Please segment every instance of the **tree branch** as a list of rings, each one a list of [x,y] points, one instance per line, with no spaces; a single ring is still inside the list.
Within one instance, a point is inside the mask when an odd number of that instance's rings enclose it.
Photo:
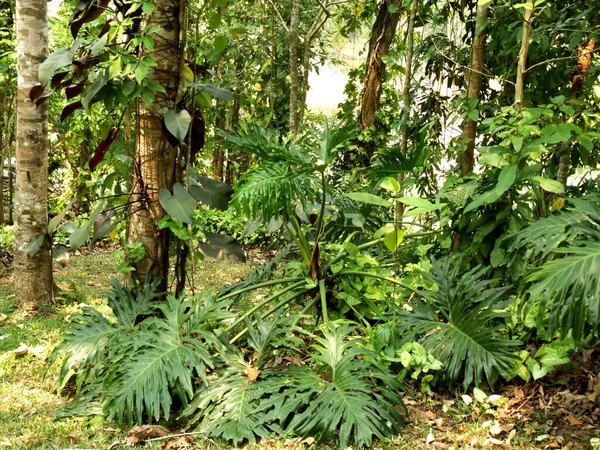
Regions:
[[[279,19],[285,30],[289,33],[289,28],[287,24],[283,18],[281,14],[277,8],[275,4],[272,0],[268,0]]]

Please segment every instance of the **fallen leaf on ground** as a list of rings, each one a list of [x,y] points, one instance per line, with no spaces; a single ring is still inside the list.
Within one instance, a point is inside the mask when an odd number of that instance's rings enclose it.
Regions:
[[[22,356],[24,355],[28,352],[29,348],[26,344],[22,343],[21,343],[18,348],[17,348],[13,351],[16,356]]]
[[[256,366],[250,365],[246,367],[245,372],[247,376],[249,382],[252,383],[256,381],[261,372]]]
[[[171,440],[164,443],[163,444],[161,448],[163,450],[182,449],[186,449],[191,448],[192,444],[187,437],[183,436],[175,440]]]
[[[128,445],[133,446],[140,444],[149,439],[168,436],[170,434],[169,430],[164,427],[157,425],[150,425],[138,426],[136,425],[127,433],[126,442]]]

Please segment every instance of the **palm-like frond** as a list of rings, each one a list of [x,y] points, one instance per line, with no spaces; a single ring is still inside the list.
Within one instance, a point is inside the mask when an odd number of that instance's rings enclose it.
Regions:
[[[250,152],[265,161],[274,162],[283,162],[291,165],[300,166],[304,166],[311,163],[311,158],[288,139],[284,139],[277,130],[265,129],[258,125],[252,124],[243,124],[238,133],[229,133],[220,131],[219,135],[225,138],[228,147],[232,149]]]
[[[462,275],[460,265],[456,258],[447,258],[443,265],[433,260],[433,273],[424,275],[438,286],[438,291],[423,291],[424,300],[417,300],[411,303],[412,312],[400,311],[402,321],[400,327],[407,340],[418,339],[429,352],[444,364],[444,376],[449,383],[453,383],[462,376],[465,389],[472,383],[479,386],[484,375],[492,386],[498,374],[509,373],[516,358],[509,350],[520,343],[503,337],[499,320],[508,314],[502,311],[509,303],[504,300],[508,287],[490,287],[492,280],[480,279],[488,273],[487,269],[476,268]]]
[[[133,326],[140,317],[150,314],[156,305],[156,300],[164,294],[158,291],[160,280],[151,278],[152,274],[149,272],[144,282],[140,282],[134,277],[131,278],[131,287],[124,287],[113,277],[110,281],[113,290],[103,293],[108,301],[108,305],[115,315],[120,326],[128,328]]]
[[[569,206],[564,210],[536,221],[513,236],[509,237],[512,241],[509,251],[516,258],[522,258],[527,261],[536,258],[547,259],[540,267],[536,268],[527,276],[526,281],[532,284],[529,290],[529,304],[539,301],[540,306],[537,323],[538,328],[544,328],[544,316],[548,310],[550,315],[548,330],[551,337],[558,329],[564,337],[571,331],[575,340],[579,342],[584,338],[586,326],[596,329],[600,320],[600,198],[596,195],[589,195],[583,198],[568,200]]]
[[[525,249],[525,253],[519,255],[526,260],[533,258],[546,257],[556,250],[561,244],[585,237],[591,237],[597,240],[600,235],[600,207],[597,203],[583,199],[569,199],[570,206],[563,211],[539,219],[517,233],[506,238],[512,241],[508,251],[517,254],[521,249]]]
[[[256,217],[260,215],[267,218],[278,217],[282,211],[289,215],[293,215],[296,204],[300,201],[305,207],[308,202],[316,202],[320,192],[318,179],[312,169],[302,168],[295,168],[286,163],[265,163],[247,173],[232,200],[234,206],[242,210],[251,217]]]
[[[331,127],[328,123],[319,137],[318,161],[316,161],[324,166],[328,166],[332,164],[342,151],[348,148],[349,143],[356,139],[358,131],[358,126],[354,122],[343,126],[337,126]]]
[[[378,185],[384,179],[388,177],[396,178],[401,174],[411,173],[414,169],[423,165],[424,150],[411,152],[407,155],[402,154],[398,147],[388,147],[380,150],[376,153],[367,172],[367,177],[372,185]]]
[[[49,365],[53,365],[60,357],[64,357],[58,379],[59,389],[62,389],[72,376],[76,377],[77,387],[81,388],[84,383],[92,381],[93,375],[104,358],[111,339],[119,340],[129,328],[118,324],[113,324],[99,312],[92,308],[84,308],[82,314],[74,317],[66,335],[63,340],[53,351],[49,359]]]
[[[261,409],[270,410],[266,417],[278,421],[280,426],[289,432],[305,436],[313,436],[320,440],[331,439],[338,432],[340,448],[345,448],[352,443],[360,447],[371,445],[373,437],[384,438],[398,432],[403,419],[398,409],[404,407],[399,394],[401,385],[396,377],[384,369],[378,368],[361,359],[367,351],[360,345],[361,341],[347,339],[352,328],[331,326],[314,347],[316,351],[315,358],[320,364],[319,370],[313,371],[302,368],[295,368],[277,375],[279,385],[284,391],[261,404]]]
[[[196,334],[202,331],[195,327],[188,327],[187,323],[194,312],[188,310],[186,304],[169,295],[166,303],[160,305],[164,318],[153,317],[146,320],[138,332],[129,334],[118,345],[128,352],[116,350],[116,354],[111,360],[111,367],[104,380],[105,394],[104,409],[108,417],[131,424],[134,420],[139,423],[143,422],[144,413],[158,420],[162,417],[168,420],[174,394],[185,406],[193,395],[193,378],[205,378],[205,369],[212,366],[212,359],[205,345]],[[204,341],[212,339],[209,333],[203,333]]]
[[[218,372],[218,378],[199,390],[190,404],[182,413],[183,417],[192,415],[191,422],[197,424],[197,430],[211,436],[233,442],[236,446],[245,441],[255,442],[257,437],[267,437],[269,433],[262,414],[257,408],[260,400],[265,394],[273,393],[273,387],[265,380],[250,382],[247,374],[248,366],[244,363],[242,355],[226,355],[227,366]]]
[[[59,376],[59,385],[61,389],[74,374],[79,389],[83,383],[91,381],[93,372],[98,372],[99,366],[105,357],[111,341],[117,341],[133,328],[139,316],[151,314],[156,305],[156,301],[161,294],[158,291],[158,280],[151,281],[148,277],[145,283],[140,283],[134,277],[130,288],[123,287],[115,278],[110,280],[112,287],[111,291],[104,293],[109,305],[117,319],[117,323],[112,323],[98,311],[90,307],[84,308],[81,314],[73,318],[72,324],[63,340],[54,350],[50,357],[50,365],[54,364],[60,357],[64,357]]]
[[[580,342],[584,336],[586,323],[594,330],[598,328],[600,316],[600,242],[588,242],[574,241],[571,246],[557,250],[565,257],[548,261],[530,275],[527,280],[533,284],[529,291],[531,300],[541,299],[542,305],[541,312],[546,311],[546,306],[550,308],[549,332],[552,336],[556,330],[560,329],[564,337],[570,330],[576,342]],[[540,327],[542,315],[537,322]]]

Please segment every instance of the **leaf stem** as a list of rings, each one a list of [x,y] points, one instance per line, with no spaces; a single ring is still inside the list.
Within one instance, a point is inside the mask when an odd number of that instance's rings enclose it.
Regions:
[[[257,304],[252,308],[241,316],[226,329],[226,332],[230,332],[235,327],[257,311],[265,306],[277,298],[299,287],[306,282],[303,280],[289,286],[286,288],[268,297],[262,301]]]

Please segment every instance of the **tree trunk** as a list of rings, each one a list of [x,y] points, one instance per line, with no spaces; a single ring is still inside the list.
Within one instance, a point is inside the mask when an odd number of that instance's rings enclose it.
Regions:
[[[16,44],[18,80],[17,91],[16,153],[15,240],[15,296],[20,307],[30,309],[49,304],[52,300],[53,292],[52,264],[50,242],[47,233],[48,146],[48,106],[46,101],[36,108],[29,99],[29,92],[32,87],[39,84],[38,71],[39,66],[48,56],[47,0],[18,0],[16,13],[17,31],[17,40]],[[38,251],[31,257],[27,256],[26,251],[29,243],[41,236],[45,236]]]
[[[157,66],[149,68],[147,76],[163,86],[166,93],[155,92],[155,101],[149,106],[138,100],[137,111],[136,138],[136,151],[132,187],[133,193],[128,228],[128,242],[141,242],[145,250],[145,258],[136,265],[136,271],[139,278],[143,279],[150,270],[163,280],[163,288],[166,288],[169,256],[169,230],[158,230],[157,222],[163,216],[164,212],[158,201],[158,192],[160,188],[172,189],[175,179],[177,156],[178,150],[169,144],[162,130],[163,115],[170,109],[175,109],[178,97],[181,60],[180,35],[181,24],[180,9],[185,7],[184,0],[155,0],[154,11],[145,24],[147,28],[158,26],[160,30],[152,35],[154,39],[154,51],[144,53],[156,60]]]
[[[593,54],[596,48],[596,43],[594,39],[588,39],[584,46],[579,48],[577,65],[572,75],[572,80],[571,93],[576,100],[580,95],[583,88],[583,84],[590,66]],[[557,179],[563,186],[566,192],[569,173],[571,166],[571,146],[565,148],[559,158],[559,162],[557,175]]]
[[[304,41],[304,50],[302,66],[303,77],[301,91],[301,98],[299,106],[298,121],[298,129],[301,129],[303,125],[306,108],[306,104],[307,94],[309,87],[308,83],[310,70],[310,61],[312,45],[313,41],[330,17],[330,13],[324,5],[320,5],[322,6],[314,20],[312,25],[309,30]]]
[[[361,98],[360,127],[364,130],[376,124],[376,114],[379,108],[382,89],[385,78],[385,65],[383,58],[387,53],[395,35],[397,26],[400,16],[400,12],[392,12],[388,9],[392,6],[399,8],[402,0],[383,0],[379,7],[379,11],[371,32],[364,82]],[[367,162],[372,156],[375,150],[375,142],[371,141],[361,143]]]
[[[475,34],[472,46],[470,67],[466,74],[468,86],[467,91],[467,100],[475,100],[479,103],[481,94],[482,76],[485,58],[485,47],[486,33],[484,26],[488,16],[489,7],[489,3],[478,6],[476,12],[476,23]],[[478,120],[474,120],[466,116],[463,126],[462,140],[466,147],[465,151],[460,154],[460,162],[461,176],[465,176],[473,172],[474,164],[474,151],[477,132]]]
[[[534,0],[527,0],[526,4],[531,6],[524,8],[524,15],[521,45],[518,59],[518,63],[516,81],[515,104],[518,111],[522,111],[524,103],[524,97],[525,75],[527,68],[527,62],[530,40],[532,26],[531,25],[531,19],[533,12]]]
[[[403,155],[407,155],[408,145],[408,123],[410,118],[411,106],[411,100],[410,95],[412,75],[413,58],[414,48],[414,24],[418,7],[418,0],[413,0],[410,11],[406,42],[407,48],[406,64],[403,91],[402,96],[403,104],[401,134],[400,151]],[[401,221],[404,213],[404,203],[397,201],[396,206],[396,228],[399,229],[402,227]],[[398,179],[401,189],[404,181],[403,175],[399,173]]]
[[[297,49],[299,20],[301,5],[301,0],[293,0],[292,5],[289,29],[288,34],[289,60],[290,79],[289,116],[289,127],[291,133],[296,134],[300,131],[298,119],[298,96],[299,84],[298,61]]]

